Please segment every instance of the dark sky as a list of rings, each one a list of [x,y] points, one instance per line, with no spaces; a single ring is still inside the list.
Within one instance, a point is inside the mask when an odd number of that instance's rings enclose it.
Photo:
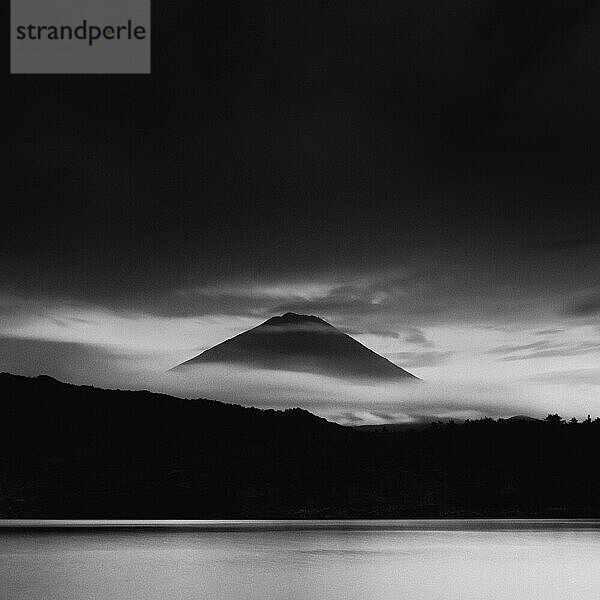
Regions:
[[[0,334],[4,343],[0,367],[19,372],[51,371],[71,380],[123,381],[122,360],[157,354],[151,369],[161,370],[276,313],[294,310],[320,315],[420,375],[440,381],[470,377],[482,382],[497,372],[503,383],[544,376],[592,399],[598,390],[600,342],[600,168],[600,14],[597,1],[480,0],[203,2],[153,0],[152,76],[9,76],[5,67],[1,89],[9,130],[0,236]],[[109,354],[121,367],[75,367],[73,343],[98,357]],[[30,350],[12,351],[14,344],[30,344]]]

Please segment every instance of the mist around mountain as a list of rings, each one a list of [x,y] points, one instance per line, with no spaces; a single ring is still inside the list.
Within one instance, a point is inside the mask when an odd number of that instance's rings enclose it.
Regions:
[[[376,353],[317,316],[287,313],[269,319],[260,325],[223,342],[207,350],[174,368],[179,371],[189,367],[213,364],[241,365],[256,368],[325,374],[336,377],[381,380],[418,380],[415,376]]]
[[[374,432],[378,431],[387,432],[396,432],[427,429],[433,425],[436,426],[452,424],[455,425],[461,425],[465,423],[465,419],[439,418],[422,418],[408,422],[376,424],[355,425],[354,428],[360,431],[369,431]],[[505,419],[499,419],[500,421],[515,422],[525,421],[528,422],[536,422],[540,419],[524,415],[516,415]]]
[[[434,423],[425,428],[400,431],[367,431],[336,425],[301,409],[262,410],[201,399],[189,400],[143,391],[120,391],[65,384],[44,376],[31,378],[0,373],[0,518],[198,518],[390,518],[445,517],[600,517],[600,473],[595,462],[600,450],[600,419],[566,422],[558,415],[549,415],[546,420],[492,420]]]

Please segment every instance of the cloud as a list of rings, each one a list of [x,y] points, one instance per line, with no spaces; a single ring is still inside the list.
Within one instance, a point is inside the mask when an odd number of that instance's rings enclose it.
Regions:
[[[288,298],[278,304],[270,305],[274,313],[289,311],[319,315],[335,320],[337,324],[357,331],[356,322],[369,324],[371,329],[389,329],[393,331],[412,330],[437,324],[462,322],[479,323],[487,325],[504,322],[509,315],[514,319],[541,320],[552,311],[541,291],[530,288],[519,288],[509,276],[483,272],[479,269],[468,270],[468,264],[450,261],[442,268],[432,269],[415,262],[395,271],[373,272],[367,275],[348,275],[344,284],[335,286],[312,298]],[[418,341],[416,334],[410,341]]]
[[[518,352],[522,352],[530,350],[542,349],[551,346],[551,343],[547,341],[539,341],[525,344],[507,344],[501,345],[486,351],[487,354],[509,354]]]
[[[146,384],[151,377],[152,369],[144,365],[143,356],[123,352],[113,348],[83,343],[7,337],[0,337],[0,371],[29,376],[45,374],[70,383],[102,385],[109,388],[118,386],[129,389],[135,389]]]
[[[188,32],[177,70],[167,68],[177,53],[171,48],[158,57],[157,84],[148,103],[148,89],[114,80],[107,89],[114,101],[98,104],[94,82],[78,83],[74,93],[58,94],[50,81],[43,112],[32,84],[25,83],[8,108],[21,128],[15,140],[0,236],[3,283],[26,296],[77,299],[109,309],[175,317],[225,315],[259,317],[294,308],[348,320],[380,313],[396,323],[482,319],[500,320],[510,314],[541,314],[544,298],[575,275],[588,275],[591,267],[571,259],[561,272],[544,277],[554,257],[529,256],[532,230],[551,240],[553,231],[579,231],[578,225],[589,222],[596,200],[598,139],[595,122],[598,90],[588,86],[596,71],[597,42],[589,33],[597,23],[591,1],[542,2],[425,2],[378,2],[376,7],[343,6],[343,19],[330,19],[324,6],[309,11],[268,2],[254,11],[232,10],[228,1],[211,11],[186,3],[186,20],[201,23],[199,33]],[[369,285],[341,280],[395,269],[416,274]],[[578,234],[557,241],[562,246],[586,245],[590,240]],[[218,38],[225,23],[235,35],[235,49]],[[167,39],[176,21],[167,17],[160,32]],[[196,94],[173,94],[182,84],[192,86]],[[295,77],[281,77],[283,63]],[[309,289],[315,282],[325,286],[324,292]],[[49,122],[44,112],[58,115]]]
[[[534,337],[532,342],[502,344],[486,350],[484,354],[493,355],[499,355],[497,360],[508,362],[537,359],[578,356],[600,352],[600,343],[593,329],[589,327],[576,327],[559,330],[555,328],[529,332]]]
[[[192,371],[165,374],[153,382],[153,389],[190,397],[203,397],[261,407],[280,408],[298,406],[330,419],[345,423],[364,424],[379,422],[404,422],[427,419],[448,418],[462,419],[489,416],[494,418],[525,414],[536,417],[544,416],[551,412],[585,417],[588,413],[600,414],[600,398],[597,393],[580,387],[574,397],[573,387],[557,382],[542,387],[530,379],[512,383],[476,383],[424,382],[406,383],[350,381],[322,375],[246,369],[232,366],[206,365]]]
[[[434,346],[434,343],[426,337],[424,333],[420,329],[416,328],[410,328],[408,334],[404,337],[404,341],[408,343],[424,347],[430,348]]]
[[[406,327],[398,325],[395,329],[382,327],[378,328],[375,326],[369,327],[367,318],[366,326],[363,329],[343,328],[344,332],[352,336],[359,336],[363,335],[374,336],[379,338],[400,340],[401,339],[405,342],[413,345],[430,348],[434,347],[434,343],[426,337],[425,333],[420,329],[416,327]]]
[[[360,336],[364,335],[375,336],[382,338],[396,339],[400,339],[402,335],[398,332],[386,329],[368,328],[369,327],[362,329],[343,328],[344,333],[354,337],[355,336]]]
[[[62,380],[111,388],[146,389],[189,398],[207,398],[265,408],[285,408],[298,406],[341,423],[364,424],[386,422],[407,422],[426,419],[451,418],[505,417],[523,413],[538,417],[553,412],[582,416],[600,411],[597,395],[573,394],[573,385],[598,383],[598,370],[550,375],[542,388],[532,379],[522,382],[532,387],[514,385],[436,382],[398,383],[370,383],[305,373],[247,369],[236,365],[222,366],[210,365],[180,373],[164,373],[156,368],[156,356],[88,344],[11,338],[1,338],[0,343],[0,370],[33,376],[43,372]],[[557,387],[569,384],[561,393]],[[421,357],[421,363],[425,365],[425,357]]]
[[[166,289],[162,285],[153,290],[127,289],[127,299],[102,294],[87,302],[61,297],[36,295],[35,304],[68,304],[93,305],[103,310],[174,318],[227,316],[241,318],[263,319],[290,311],[321,316],[350,333],[394,338],[404,333],[407,343],[428,344],[427,340],[419,336],[419,329],[437,323],[460,321],[499,321],[509,314],[522,313],[541,314],[534,298],[515,300],[515,290],[505,284],[481,279],[481,274],[471,272],[467,278],[464,273],[465,264],[451,263],[439,269],[426,267],[427,259],[408,260],[390,270],[361,272],[351,270],[311,276],[277,277],[258,279],[252,282],[225,280],[218,285],[214,284]],[[476,296],[472,290],[485,287],[485,298],[480,290]],[[5,306],[3,310],[10,312],[15,307]],[[28,296],[22,295],[22,305]],[[520,292],[527,298],[529,292]]]
[[[557,384],[571,386],[600,386],[600,368],[585,368],[583,369],[559,370],[543,373],[528,377],[524,380],[537,384],[553,386]]]
[[[395,352],[387,355],[387,357],[398,363],[398,364],[404,368],[435,367],[443,364],[456,353],[452,351],[417,351],[415,352],[405,351],[403,352]]]
[[[41,299],[33,301],[11,296],[11,307],[0,322],[0,334],[4,339],[29,340],[32,346],[53,343],[75,344],[83,348],[103,349],[110,354],[116,353],[139,360],[141,368],[153,368],[159,372],[183,361],[198,353],[198,348],[210,347],[256,324],[254,319],[230,317],[207,317],[203,318],[165,317],[125,311],[112,311],[98,306],[57,302]],[[108,368],[101,367],[95,362],[97,369],[108,375]]]
[[[498,360],[503,361],[513,361],[537,359],[543,358],[566,357],[600,353],[600,343],[596,342],[583,342],[574,344],[558,344],[553,347],[519,355],[504,356]]]
[[[380,421],[389,417],[391,421],[402,422],[412,420],[414,415],[423,416],[462,418],[466,415],[510,416],[519,412],[518,407],[522,408],[520,392],[509,387],[495,386],[444,384],[432,384],[424,382],[379,382],[341,379],[324,375],[245,368],[238,365],[203,365],[185,371],[166,373],[153,382],[159,390],[189,397],[204,397],[262,407],[280,408],[298,406],[335,420],[348,418],[348,414],[354,414],[357,422],[373,422],[373,417]]]

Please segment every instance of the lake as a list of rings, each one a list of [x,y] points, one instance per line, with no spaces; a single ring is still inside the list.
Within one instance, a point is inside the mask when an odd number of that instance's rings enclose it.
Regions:
[[[137,599],[308,600],[597,600],[600,596],[600,521],[502,520],[425,520],[415,521],[225,521],[102,522],[97,528],[98,522],[17,522],[26,529],[7,528],[8,521],[0,522],[0,599],[5,600],[128,600]]]

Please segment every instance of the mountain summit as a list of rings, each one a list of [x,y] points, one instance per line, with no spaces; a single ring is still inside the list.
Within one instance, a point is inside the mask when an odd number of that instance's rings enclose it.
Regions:
[[[317,373],[346,378],[410,380],[417,378],[336,328],[319,317],[288,312],[281,316],[272,317],[260,325],[223,342],[174,368],[178,370],[196,365],[211,364],[240,364],[248,367]]]

